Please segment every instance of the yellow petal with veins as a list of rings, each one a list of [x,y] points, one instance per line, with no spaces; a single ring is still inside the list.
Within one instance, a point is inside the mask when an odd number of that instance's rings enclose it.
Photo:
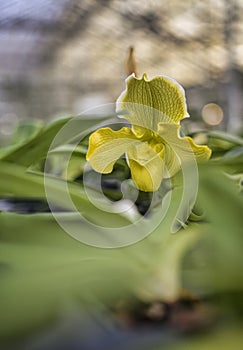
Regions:
[[[167,169],[169,173],[168,176],[171,177],[176,174],[180,168],[181,164],[187,162],[193,161],[202,162],[206,161],[210,158],[211,154],[211,150],[206,146],[196,145],[193,140],[189,137],[182,137],[179,135],[180,125],[173,124],[167,123],[160,123],[158,126],[158,133],[164,141],[165,147],[165,161]]]
[[[129,111],[125,118],[130,121],[135,129],[136,131],[136,126],[145,128],[152,131],[156,131],[158,123],[162,122],[173,123],[180,123],[178,122],[188,116],[184,90],[175,80],[166,76],[159,76],[149,81],[145,73],[141,79],[136,78],[133,74],[126,79],[127,88],[120,96],[117,101],[117,111]]]
[[[130,147],[128,151],[128,156],[129,164],[131,171],[131,176],[137,187],[140,191],[151,192],[156,191],[160,186],[164,176],[164,162],[163,158],[164,154],[164,149],[162,144],[160,148],[160,153],[157,153],[149,144],[145,143],[141,143],[141,144]]]
[[[112,170],[115,163],[128,149],[132,145],[137,142],[138,142],[136,137],[130,128],[125,127],[117,131],[115,131],[109,128],[102,128],[98,130],[91,135],[89,139],[89,148],[87,153],[86,158],[89,162],[94,170],[100,173],[110,173]]]

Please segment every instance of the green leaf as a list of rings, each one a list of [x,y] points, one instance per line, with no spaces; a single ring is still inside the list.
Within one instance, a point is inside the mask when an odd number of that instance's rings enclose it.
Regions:
[[[0,292],[0,338],[8,338],[28,332],[57,317],[62,312],[66,312],[65,307],[71,304],[87,303],[92,295],[96,299],[100,299],[109,304],[116,298],[125,298],[130,292],[145,300],[175,300],[179,295],[181,286],[180,277],[180,263],[185,253],[199,237],[196,226],[191,225],[175,235],[171,234],[171,227],[176,215],[180,201],[183,188],[177,186],[173,191],[171,204],[164,219],[156,225],[153,233],[146,238],[133,245],[118,249],[101,249],[89,246],[73,239],[58,225],[51,214],[20,215],[0,212],[0,250],[1,262],[0,275],[2,282]],[[45,198],[43,182],[43,177],[36,174],[26,173],[25,168],[18,165],[0,162],[0,195],[12,194],[16,197],[39,198]],[[79,186],[70,183],[69,191],[78,208],[92,221],[101,225],[108,224],[112,226],[126,225],[129,221],[119,215],[100,211],[89,202]],[[53,201],[61,205],[66,205],[63,201],[63,181],[53,178],[49,184],[54,190]],[[80,230],[90,236],[105,234],[99,227],[93,228],[84,219],[80,224]],[[159,209],[151,218],[144,221],[143,225],[149,229],[162,216]],[[63,222],[75,222],[77,213],[60,213]],[[136,235],[139,226],[135,224],[131,233]]]
[[[1,258],[0,269],[1,282],[0,297],[0,339],[8,339],[39,327],[69,310],[69,305],[77,305],[89,302],[90,298],[100,299],[109,304],[119,297],[124,296],[130,291],[138,281],[139,275],[139,266],[135,264],[133,256],[124,256],[121,252],[90,247],[75,240],[65,233],[50,214],[22,215],[0,213],[0,234],[1,238],[0,253]],[[89,226],[84,221],[81,230],[90,230]],[[72,219],[73,214],[67,214],[67,220]],[[130,280],[129,285],[124,282]]]
[[[233,149],[224,154],[222,158],[218,160],[221,165],[222,163],[228,173],[235,174],[242,174],[243,177],[243,147],[237,147]]]
[[[70,181],[74,180],[78,177],[83,173],[83,168],[86,162],[86,155],[87,151],[86,147],[80,145],[74,148],[72,145],[64,145],[54,149],[49,152],[48,159],[48,173],[58,175],[62,178],[66,179]],[[43,167],[41,170],[44,171]],[[31,169],[35,170],[34,168]],[[47,166],[46,169],[47,171]]]
[[[218,131],[207,132],[208,141],[207,144],[212,151],[215,152],[224,152],[229,150],[235,147],[242,146],[243,146],[243,139],[234,135],[230,135],[230,134]]]
[[[39,132],[29,139],[28,137],[25,143],[18,144],[14,145],[9,149],[1,156],[1,160],[12,162],[23,165],[27,167],[41,158],[45,156],[53,140],[57,133],[71,118],[66,118],[64,119],[60,119],[51,123],[45,127],[40,130]]]
[[[242,271],[243,267],[242,254],[243,237],[242,233],[243,221],[242,211],[243,207],[243,198],[239,193],[233,182],[224,174],[221,167],[216,167],[212,166],[203,168],[200,171],[201,184],[199,194],[199,200],[200,206],[206,209],[206,214],[207,223],[200,227],[203,229],[202,240],[190,255],[186,259],[186,267],[184,273],[186,286],[194,291],[208,294],[213,293],[226,293],[234,291],[243,291],[243,280]]]
[[[32,139],[36,137],[43,127],[43,122],[34,120],[24,120],[19,123],[14,133],[12,141],[12,144],[19,144],[26,143],[26,141]]]
[[[223,349],[240,350],[242,343],[242,325],[238,325],[234,326],[230,325],[225,327],[225,326],[210,332],[202,334],[200,333],[190,337],[191,336],[184,337],[183,339],[175,340],[170,343],[166,343],[166,348],[166,349],[171,350],[186,350],[190,349],[197,350],[217,350],[221,348]],[[152,350],[163,350],[165,347],[164,345],[160,346],[152,347]]]
[[[0,196],[3,197],[9,197],[8,196],[20,198],[35,198],[46,199],[46,190],[48,186],[50,196],[49,200],[66,209],[72,209],[68,205],[65,199],[66,188],[64,180],[53,177],[48,177],[48,184],[46,181],[46,188],[44,185],[44,178],[43,174],[28,173],[24,167],[6,162],[0,162]],[[110,209],[110,213],[99,209],[91,203],[81,185],[72,183],[68,183],[68,190],[71,197],[77,208],[83,215],[85,217],[98,225],[104,226],[109,225],[117,227],[117,225],[123,226],[130,223],[128,219],[112,212],[112,208]]]
[[[57,147],[62,146],[74,139],[77,138],[81,141],[84,136],[88,134],[89,129],[102,122],[102,120],[107,119],[107,117],[99,118],[86,117],[74,118],[71,117],[59,119],[51,122],[44,127],[36,134],[32,138],[28,139],[23,143],[14,145],[9,149],[0,155],[0,159],[5,161],[12,162],[28,167],[34,163],[46,157],[48,151],[52,145],[51,151],[52,150]],[[60,131],[59,137],[56,136]]]

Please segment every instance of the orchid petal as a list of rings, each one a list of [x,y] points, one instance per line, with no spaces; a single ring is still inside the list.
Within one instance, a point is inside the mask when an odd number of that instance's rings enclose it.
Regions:
[[[126,82],[127,86],[125,91],[120,96],[117,101],[117,111],[128,111],[129,113],[125,117],[134,127],[138,126],[156,132],[158,123],[162,122],[173,123],[180,123],[178,122],[188,116],[184,90],[176,81],[166,76],[159,76],[149,81],[145,73],[141,79],[136,78],[133,74],[127,78]]]
[[[160,152],[161,153],[157,153],[149,144],[145,143],[141,143],[138,145],[134,145],[128,149],[128,154],[129,166],[130,166],[132,178],[138,188],[142,191],[148,192],[152,192],[158,190],[163,179],[164,173],[164,162],[163,158],[164,154],[164,149],[162,144]]]
[[[90,137],[89,142],[89,147],[86,158],[90,163],[94,170],[100,173],[110,173],[112,170],[115,163],[128,149],[133,143],[139,142],[134,134],[130,128],[125,127],[117,131],[115,131],[109,128],[102,128],[93,133]]]
[[[211,150],[206,146],[196,145],[193,140],[189,137],[182,137],[179,135],[180,125],[167,123],[160,123],[158,126],[158,132],[160,136],[165,142],[165,161],[167,169],[169,173],[169,177],[172,177],[180,168],[182,163],[191,161],[195,160],[198,162],[202,162],[206,161],[210,158],[211,154]]]

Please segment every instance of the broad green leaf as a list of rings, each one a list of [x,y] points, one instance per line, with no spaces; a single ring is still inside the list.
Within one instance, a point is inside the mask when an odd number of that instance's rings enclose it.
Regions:
[[[197,227],[192,225],[175,234],[171,234],[171,227],[176,215],[181,198],[183,188],[177,186],[173,191],[171,204],[164,219],[155,226],[155,230],[145,239],[133,245],[118,249],[100,249],[88,246],[73,239],[59,227],[51,214],[18,215],[7,213],[0,213],[0,245],[2,287],[0,291],[0,307],[2,311],[0,318],[1,329],[0,334],[1,338],[8,338],[28,332],[50,320],[56,318],[60,312],[65,312],[65,305],[78,304],[77,299],[87,304],[87,297],[100,298],[108,304],[115,298],[126,297],[127,293],[132,293],[144,300],[163,300],[170,301],[174,300],[179,296],[181,287],[180,274],[181,260],[185,253],[200,236]],[[31,198],[45,198],[42,176],[26,173],[23,167],[8,163],[2,162],[0,170],[0,191],[1,195],[25,196]],[[70,184],[70,193],[80,209],[93,221],[102,225],[106,220],[111,225],[125,224],[128,222],[116,214],[102,212],[92,206],[77,185]],[[54,178],[50,185],[55,189],[53,201],[65,205],[62,201],[63,194],[62,181]],[[80,229],[90,235],[99,233],[99,228],[93,229],[85,220],[80,225]],[[77,215],[73,213],[60,213],[62,220],[75,221]],[[156,213],[143,224],[149,228],[160,215],[159,209]],[[133,229],[135,235],[138,228],[135,224]]]
[[[139,275],[139,265],[134,264],[134,256],[123,257],[122,252],[93,248],[74,240],[58,226],[51,214],[21,215],[0,213],[0,234],[1,238],[0,253],[1,258],[0,271],[1,280],[0,299],[0,339],[10,338],[40,326],[68,310],[68,306],[72,304],[77,305],[86,302],[91,298],[101,299],[109,304],[113,300],[126,295],[138,281]],[[90,230],[89,226],[84,222],[80,230]],[[67,215],[67,220],[71,219]],[[129,284],[124,283],[129,280]]]
[[[234,326],[230,325],[221,327],[213,331],[196,334],[193,336],[188,335],[188,336],[166,343],[166,349],[170,350],[187,350],[191,349],[196,350],[215,350],[222,349],[241,350],[243,338],[242,333],[242,324],[238,324]],[[161,350],[165,349],[164,345],[151,347],[150,350]]]
[[[219,159],[218,158],[218,162],[224,166],[227,172],[235,174],[242,174],[243,177],[243,147],[237,147],[227,152]]]
[[[18,125],[14,133],[12,140],[12,144],[20,144],[25,143],[31,139],[35,138],[39,132],[40,132],[43,127],[43,123],[42,121],[32,120],[22,120]]]
[[[62,178],[66,179],[70,181],[74,180],[78,177],[83,173],[83,168],[86,162],[86,157],[87,149],[80,145],[74,148],[72,145],[66,145],[55,148],[49,152],[48,161],[48,173],[58,175]],[[42,171],[45,169],[41,169]],[[47,166],[46,169],[47,171]]]
[[[236,146],[243,146],[243,140],[242,138],[238,136],[232,135],[231,134],[220,131],[212,131],[208,133],[209,138],[214,139],[216,139],[228,142]]]
[[[206,211],[205,215],[207,222],[202,226],[203,232],[202,239],[195,250],[186,260],[185,278],[187,287],[198,292],[205,293],[225,293],[233,291],[243,291],[243,282],[242,271],[243,267],[242,256],[242,252],[243,238],[242,234],[243,220],[242,212],[243,208],[243,198],[239,193],[233,182],[223,172],[222,168],[211,166],[200,170],[201,184],[199,194],[199,203]]]
[[[29,167],[33,163],[44,157],[48,150],[53,140],[57,133],[71,118],[63,118],[65,119],[60,119],[51,123],[42,129],[35,135],[31,139],[27,138],[26,142],[19,144],[14,145],[9,149],[1,156],[1,160],[12,162],[23,165]]]
[[[19,198],[36,198],[45,199],[46,197],[43,174],[38,174],[28,173],[24,167],[6,162],[0,162],[0,196],[3,197],[13,196]],[[112,213],[112,207],[109,213],[101,210],[94,206],[89,200],[84,190],[80,184],[68,183],[68,187],[69,193],[77,208],[87,218],[98,225],[104,226],[109,225],[116,227],[120,225],[122,226],[131,223],[128,219],[119,215]],[[50,190],[52,202],[57,204],[57,205],[67,209],[73,209],[68,207],[63,194],[66,194],[65,182],[61,179],[50,177],[48,180],[48,187]]]
[[[212,131],[207,133],[208,140],[207,144],[209,147],[214,152],[224,152],[239,146],[243,146],[243,139],[234,135],[231,135],[223,132],[217,131]]]
[[[108,117],[99,118],[86,117],[82,117],[72,118],[73,117],[59,119],[51,122],[30,139],[27,139],[25,143],[13,145],[10,149],[6,150],[1,156],[0,159],[5,161],[12,162],[28,167],[33,164],[46,157],[48,150],[52,150],[57,147],[62,146],[74,139],[78,138],[80,142],[84,136],[88,134],[88,130],[101,122]],[[60,132],[59,137],[55,136]],[[50,149],[51,144],[52,148]]]

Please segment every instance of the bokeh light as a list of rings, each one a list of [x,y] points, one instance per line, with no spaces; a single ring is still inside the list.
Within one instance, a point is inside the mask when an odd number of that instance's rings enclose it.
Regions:
[[[209,103],[204,106],[202,110],[202,117],[205,123],[212,126],[219,125],[222,121],[224,117],[224,114],[222,108],[217,104],[213,103]]]

